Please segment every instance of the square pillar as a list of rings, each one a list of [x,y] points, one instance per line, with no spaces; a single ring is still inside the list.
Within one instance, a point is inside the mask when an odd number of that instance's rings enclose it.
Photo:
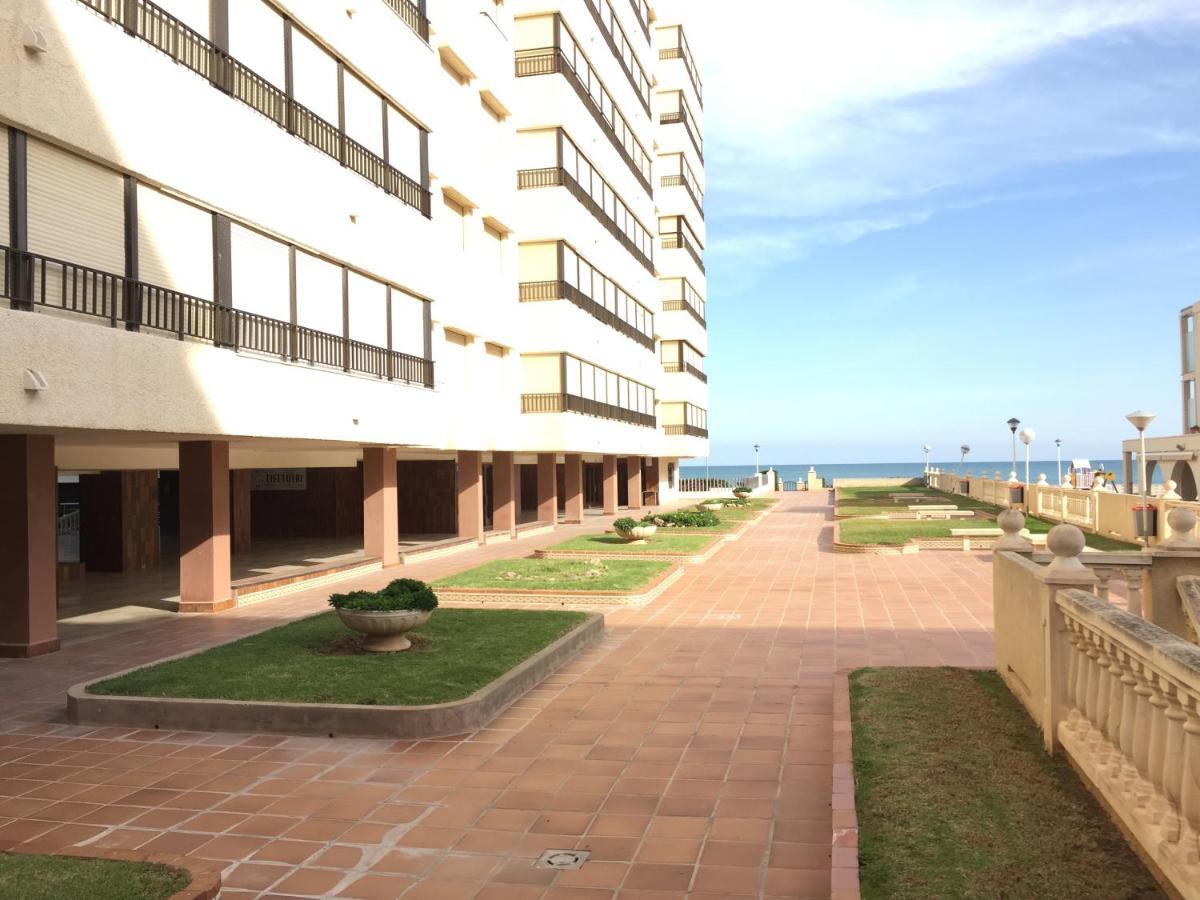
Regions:
[[[517,525],[518,483],[514,452],[495,451],[492,456],[493,531],[499,533],[513,533]]]
[[[231,572],[229,443],[225,441],[189,441],[179,443],[180,551],[180,613],[208,613],[220,611],[236,605],[231,592]]]
[[[251,548],[251,496],[252,470],[240,469],[231,472],[230,503],[231,529],[231,552],[235,555],[248,552]]]
[[[642,492],[641,456],[632,456],[627,459],[627,480],[628,506],[630,510],[640,510],[643,503]]]
[[[60,648],[57,633],[57,534],[56,473],[54,461],[54,438],[50,435],[0,434],[0,657],[32,657],[52,652]]]
[[[539,522],[557,524],[558,516],[557,481],[557,458],[555,453],[538,453],[537,458],[537,491],[538,497],[537,518]]]
[[[484,534],[482,453],[478,451],[457,451],[457,533],[459,537],[473,539],[482,543]]]
[[[398,530],[399,524],[397,493],[397,467],[396,452],[393,448],[379,447],[364,447],[363,452],[363,517],[364,552],[367,558],[379,558],[384,568],[399,564]]]
[[[613,515],[617,514],[618,503],[617,460],[615,455],[604,455],[602,462],[603,484],[603,512],[607,515]]]
[[[564,462],[565,522],[571,524],[581,523],[583,519],[584,508],[583,465],[582,454],[565,454]]]
[[[652,505],[658,506],[662,504],[662,463],[660,458],[653,457],[648,460],[647,467],[647,484],[644,486],[646,491],[653,492]]]

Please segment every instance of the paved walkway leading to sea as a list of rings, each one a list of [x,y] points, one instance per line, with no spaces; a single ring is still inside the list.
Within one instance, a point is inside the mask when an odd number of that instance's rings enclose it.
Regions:
[[[466,898],[644,898],[829,897],[830,881],[833,674],[865,665],[992,665],[990,560],[986,555],[943,552],[891,558],[830,553],[831,511],[826,495],[785,494],[777,510],[645,608],[609,613],[606,638],[510,708],[484,731],[457,739],[406,742],[77,728],[64,723],[65,691],[73,683],[196,647],[224,641],[321,608],[328,588],[213,616],[150,623],[119,634],[71,644],[55,655],[0,664],[0,848],[31,840],[172,853],[212,860],[225,867],[223,897]],[[564,538],[561,532],[547,539],[491,547],[405,569],[404,574],[427,579]],[[589,849],[591,857],[577,872],[536,869],[532,864],[546,849]],[[374,588],[391,577],[376,575],[354,585]]]

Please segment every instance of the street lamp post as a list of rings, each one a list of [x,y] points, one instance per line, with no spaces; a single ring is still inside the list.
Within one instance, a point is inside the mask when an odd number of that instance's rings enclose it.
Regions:
[[[927,444],[923,446],[924,462],[924,472],[926,477],[928,477],[930,470],[929,459],[930,461],[931,446]]]
[[[1063,483],[1062,460],[1061,448],[1063,443],[1061,438],[1055,439],[1057,451],[1057,465],[1058,483],[1061,487]]]
[[[1025,484],[1030,486],[1030,446],[1035,439],[1037,433],[1032,429],[1027,427],[1020,430],[1019,437],[1021,441],[1025,446]]]
[[[1017,430],[1020,425],[1020,420],[1014,417],[1008,420],[1007,423],[1012,434],[1012,466],[1011,471],[1015,478],[1016,466],[1016,438]]]
[[[1148,470],[1146,458],[1145,430],[1157,415],[1143,410],[1138,410],[1125,416],[1139,433],[1140,442],[1139,455],[1139,487],[1143,501],[1148,495]]]
[[[755,475],[757,476],[760,470],[759,463],[759,457],[760,445],[756,444],[754,445],[755,459]]]
[[[960,473],[965,463],[965,457],[971,450],[970,445],[963,443],[960,448]]]

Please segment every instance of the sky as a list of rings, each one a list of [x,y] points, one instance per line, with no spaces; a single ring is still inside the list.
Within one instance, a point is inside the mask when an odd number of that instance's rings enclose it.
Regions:
[[[1064,456],[1118,457],[1120,441],[1135,436],[1123,415],[1141,407],[1159,413],[1148,434],[1180,434],[1178,312],[1200,298],[1200,6],[1196,0],[944,0],[746,0],[735,17],[717,0],[688,0],[685,24],[704,79],[711,464],[752,463],[754,442],[763,445],[763,463],[919,461],[923,443],[933,445],[933,459],[954,460],[965,442],[976,459],[1006,459],[1013,415],[1036,431],[1033,458],[1053,459],[1053,438],[1062,438]]]

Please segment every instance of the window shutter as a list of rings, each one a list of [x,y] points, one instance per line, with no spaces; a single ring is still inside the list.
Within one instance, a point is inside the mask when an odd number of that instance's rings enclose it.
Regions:
[[[424,322],[425,302],[405,293],[394,287],[391,292],[392,298],[392,350],[404,353],[420,358],[424,358],[425,348],[425,327]]]
[[[351,271],[349,275],[349,335],[351,339],[378,347],[386,347],[387,337],[387,285]]]
[[[285,85],[283,18],[260,0],[236,0],[230,4],[230,54],[257,74],[282,89]]]
[[[232,302],[235,308],[286,322],[290,320],[290,292],[289,257],[287,245],[234,223],[231,227]]]
[[[116,274],[124,273],[124,183],[121,175],[31,138],[28,142],[28,190],[29,248],[32,252]]]
[[[138,188],[138,233],[139,281],[209,300],[213,299],[214,276],[213,265],[213,235],[212,214],[139,183]]]
[[[342,272],[340,267],[303,252],[296,252],[296,265],[297,323],[301,326],[337,336],[343,335]]]

